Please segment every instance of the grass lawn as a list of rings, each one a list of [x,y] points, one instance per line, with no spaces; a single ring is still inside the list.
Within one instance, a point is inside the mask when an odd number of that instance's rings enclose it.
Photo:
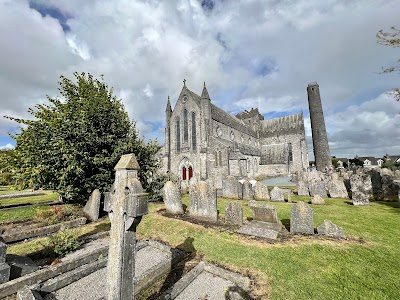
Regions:
[[[32,191],[30,190],[15,190],[11,189],[11,186],[0,186],[0,195],[10,194],[22,192],[28,191]]]
[[[322,223],[325,218],[344,228],[349,240],[337,241],[328,238],[296,237],[288,241],[279,243],[271,243],[234,234],[228,231],[211,228],[161,216],[155,212],[163,207],[163,204],[150,204],[150,215],[144,217],[138,229],[138,233],[141,238],[162,240],[174,246],[184,246],[187,238],[194,238],[193,245],[197,252],[203,256],[205,260],[216,262],[234,270],[244,271],[248,270],[258,278],[258,294],[264,294],[262,299],[400,299],[400,209],[393,204],[384,202],[374,202],[368,207],[356,207],[349,204],[350,200],[334,199],[325,199],[326,206],[314,206],[314,227]],[[279,220],[290,220],[290,209],[293,203],[271,203],[277,207]],[[220,218],[224,216],[225,207],[231,200],[219,198],[218,203]],[[237,201],[243,205],[245,217],[252,217],[251,211],[247,206],[247,201]],[[188,196],[183,196],[183,203],[189,205]],[[292,201],[301,201],[295,195]],[[302,201],[308,201],[307,197],[302,197]]]
[[[342,199],[325,199],[326,206],[313,206],[315,227],[322,223],[325,218],[344,228],[349,240],[335,240],[326,238],[295,236],[286,241],[273,243],[236,234],[225,228],[207,227],[182,220],[165,217],[156,212],[165,206],[161,203],[150,203],[148,215],[144,216],[138,228],[138,238],[143,239],[152,239],[163,240],[172,246],[189,249],[187,241],[193,239],[193,246],[198,256],[207,261],[214,262],[236,271],[249,274],[255,281],[255,294],[264,299],[400,299],[400,209],[396,207],[398,203],[373,202],[368,207],[357,207],[350,205],[351,201]],[[5,222],[31,219],[35,213],[34,206],[0,211],[0,225]],[[10,246],[7,252],[22,255],[43,249],[46,238],[41,238]],[[104,220],[99,223],[93,223],[75,229],[80,236],[108,229],[109,224],[108,220]],[[275,203],[279,219],[286,223],[290,218],[290,210],[292,203]],[[223,218],[226,205],[232,200],[218,198],[219,217]],[[243,206],[245,218],[252,217],[252,212],[247,205],[247,201],[237,201]],[[301,197],[293,196],[292,201],[309,201],[311,197]],[[189,199],[186,194],[183,198],[183,203],[189,207]],[[47,209],[46,205],[37,209]]]
[[[5,206],[22,204],[26,204],[30,203],[34,204],[41,203],[53,202],[57,200],[58,200],[58,194],[54,193],[47,193],[49,194],[35,196],[27,197],[5,199],[0,199],[0,207]]]

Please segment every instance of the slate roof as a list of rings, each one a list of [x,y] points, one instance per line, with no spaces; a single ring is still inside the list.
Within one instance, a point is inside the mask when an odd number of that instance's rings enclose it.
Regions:
[[[298,114],[295,114],[278,118],[275,118],[267,120],[261,121],[261,137],[267,137],[272,135],[281,134],[295,133],[304,131],[304,121],[303,114],[302,113]]]

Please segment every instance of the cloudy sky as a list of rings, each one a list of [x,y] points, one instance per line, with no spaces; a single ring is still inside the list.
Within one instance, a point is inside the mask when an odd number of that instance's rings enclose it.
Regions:
[[[268,118],[304,111],[306,119],[306,133],[310,136],[306,85],[317,80],[320,88],[332,155],[339,157],[370,156],[380,157],[386,153],[400,155],[400,104],[384,93],[399,84],[400,74],[380,75],[381,68],[394,65],[400,57],[400,48],[390,48],[376,44],[376,33],[381,29],[388,30],[392,26],[400,27],[399,15],[400,1],[380,0],[301,0],[271,1],[185,0],[170,1],[154,0],[64,0],[0,0],[0,111],[2,116],[28,117],[27,109],[46,100],[46,95],[53,97],[58,95],[58,79],[61,74],[72,79],[73,71],[90,73],[97,77],[104,73],[105,80],[122,100],[131,118],[136,121],[141,135],[148,139],[157,138],[164,143],[165,109],[168,94],[174,105],[183,85],[182,80],[186,78],[188,88],[200,95],[205,80],[213,103],[233,114],[256,106]],[[16,143],[7,135],[18,130],[16,123],[0,117],[0,147],[11,146]],[[308,146],[312,155],[312,144]]]

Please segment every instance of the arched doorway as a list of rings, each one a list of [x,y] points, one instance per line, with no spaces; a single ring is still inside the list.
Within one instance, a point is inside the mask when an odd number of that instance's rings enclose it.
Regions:
[[[188,179],[190,180],[193,176],[193,171],[192,166],[189,166],[188,171]]]
[[[190,160],[186,157],[184,157],[179,164],[179,171],[181,175],[181,179],[184,181],[186,181],[190,180],[193,176],[194,174],[193,165]]]
[[[182,168],[182,180],[186,180],[187,176],[187,171],[185,166],[183,167]]]

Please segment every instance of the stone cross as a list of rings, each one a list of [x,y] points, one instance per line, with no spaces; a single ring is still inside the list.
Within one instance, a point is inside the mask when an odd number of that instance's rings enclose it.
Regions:
[[[136,229],[141,220],[142,216],[148,213],[148,194],[144,192],[141,184],[137,177],[139,166],[134,154],[123,155],[115,167],[115,180],[110,193],[105,193],[105,197],[104,210],[108,212],[111,221],[110,242],[107,267],[108,285],[108,299],[122,299],[127,300],[134,299],[134,286],[136,238]]]

